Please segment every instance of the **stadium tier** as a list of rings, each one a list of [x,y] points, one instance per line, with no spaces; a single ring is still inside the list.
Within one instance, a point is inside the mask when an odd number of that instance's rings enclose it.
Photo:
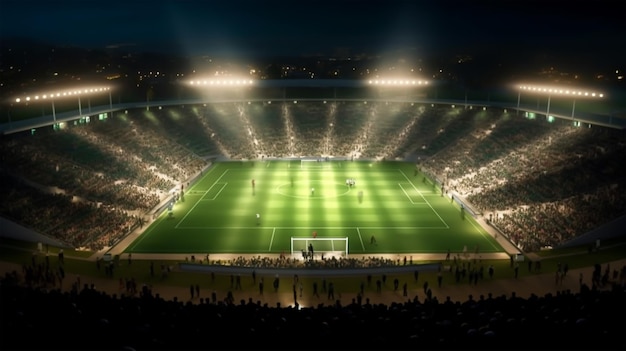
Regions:
[[[624,212],[624,179],[620,165],[624,144],[621,130],[580,124],[497,108],[483,109],[430,104],[348,101],[285,101],[273,103],[228,102],[130,110],[56,124],[2,136],[5,218],[73,247],[100,250],[114,246],[138,229],[146,233],[127,249],[137,252],[199,252],[210,251],[223,252],[290,252],[289,244],[279,240],[318,229],[330,238],[351,236],[349,252],[443,252],[467,247],[471,251],[503,251],[494,238],[479,229],[484,223],[523,251],[530,252],[565,244],[619,217]],[[437,232],[454,234],[461,242],[424,246],[421,241]],[[382,239],[384,235],[405,235],[395,247],[379,239],[379,249],[371,250],[364,245],[372,234]],[[482,242],[462,236],[473,231],[491,240]],[[169,245],[161,231],[177,234],[169,237],[178,245]],[[150,246],[152,237],[161,237],[159,245]]]
[[[623,316],[607,318],[623,300],[626,275],[619,222],[626,208],[623,157],[626,146],[623,130],[501,108],[428,103],[349,100],[229,101],[119,110],[28,128],[1,136],[1,213],[5,229],[0,247],[7,262],[1,286],[5,343],[44,349],[68,328],[95,341],[104,348],[195,349],[211,332],[225,335],[234,331],[245,337],[240,347],[258,347],[261,340],[280,340],[277,349],[302,343],[302,330],[318,332],[334,344],[316,343],[312,347],[447,348],[522,349],[544,342],[546,347],[613,349],[622,343]],[[544,254],[574,242],[583,244],[552,258]],[[559,294],[536,295],[529,291],[548,285]],[[367,338],[347,339],[356,324]],[[22,332],[43,336],[23,341]],[[45,316],[58,316],[60,323],[49,323]],[[514,293],[520,290],[529,293],[525,300]],[[502,296],[490,294],[496,289],[507,289]]]

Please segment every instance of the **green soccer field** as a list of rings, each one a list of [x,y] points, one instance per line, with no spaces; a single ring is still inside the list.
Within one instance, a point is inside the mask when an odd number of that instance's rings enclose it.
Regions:
[[[240,162],[217,162],[196,183],[185,189],[182,198],[173,205],[171,211],[167,210],[135,241],[125,251],[135,253],[234,253],[247,254],[290,253],[292,249],[292,238],[312,238],[315,231],[318,240],[312,242],[315,252],[332,251],[345,252],[347,242],[349,254],[430,253],[461,252],[464,247],[473,252],[477,246],[482,253],[503,251],[499,244],[454,202],[415,170],[415,164],[400,162],[354,162],[348,161],[304,162],[294,160],[290,161]],[[307,248],[308,242],[296,239],[293,243],[293,251],[298,252]],[[343,238],[343,240],[325,240],[328,238]],[[349,180],[354,180],[354,185],[347,184]]]

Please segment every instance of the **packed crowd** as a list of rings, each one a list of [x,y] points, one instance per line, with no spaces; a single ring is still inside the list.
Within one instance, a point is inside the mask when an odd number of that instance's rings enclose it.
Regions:
[[[0,162],[5,177],[24,185],[4,193],[2,214],[45,234],[61,238],[75,246],[84,246],[96,250],[115,241],[170,195],[170,191],[209,165],[206,156],[217,155],[238,159],[259,159],[265,157],[324,156],[360,159],[417,159],[419,169],[434,178],[447,194],[461,197],[523,250],[533,251],[545,246],[556,246],[620,215],[626,210],[625,180],[620,163],[626,147],[621,131],[600,127],[574,128],[569,120],[550,122],[517,116],[498,110],[481,110],[459,107],[352,101],[331,103],[307,102],[263,103],[263,107],[242,103],[222,103],[203,106],[182,106],[120,112],[105,119],[3,136],[0,145]],[[56,209],[49,209],[51,201]]]
[[[55,130],[39,129],[34,133],[28,132],[5,136],[0,143],[3,185],[8,190],[2,193],[2,214],[9,219],[64,242],[73,247],[97,250],[110,246],[145,222],[145,216],[170,195],[172,189],[185,181],[208,165],[207,161],[172,141],[161,132],[147,128],[141,133],[124,121],[99,121]]]
[[[19,223],[28,223],[41,232],[78,248],[84,248],[95,249],[111,245],[137,226],[142,224],[142,220],[136,216],[106,205],[101,206],[88,202],[74,200],[73,197],[65,194],[40,191],[32,187],[21,183],[12,177],[0,174],[1,185],[0,208],[4,217]]]
[[[233,159],[257,159],[262,157],[277,158],[320,156],[351,157],[373,159],[394,159],[406,156],[411,150],[415,142],[411,133],[416,129],[418,121],[438,117],[441,112],[437,109],[428,109],[407,104],[397,104],[350,102],[317,103],[289,102],[288,103],[264,104],[262,109],[241,104],[224,103],[195,109],[196,114],[221,153]],[[232,123],[234,115],[238,123]]]
[[[192,257],[191,261],[200,263],[204,262],[219,265],[246,267],[279,268],[360,268],[389,267],[400,264],[395,260],[376,256],[360,257],[330,256],[330,257],[320,254],[314,259],[302,259],[294,257],[289,257],[284,253],[277,257],[260,256],[250,257],[238,256],[238,257],[226,260],[211,260],[208,254],[205,259]]]
[[[12,350],[29,349],[105,349],[110,350],[197,349],[211,348],[238,349],[356,349],[524,349],[611,350],[624,348],[623,329],[626,322],[623,312],[626,290],[615,283],[612,289],[598,290],[583,284],[578,292],[568,291],[524,298],[513,295],[468,297],[466,301],[439,300],[435,297],[421,299],[417,297],[401,302],[386,304],[371,303],[369,299],[356,299],[344,304],[339,300],[304,308],[277,305],[272,306],[250,298],[246,300],[200,298],[198,303],[164,299],[146,286],[139,288],[135,296],[106,294],[86,284],[76,283],[68,293],[57,288],[43,289],[21,284],[21,275],[13,271],[0,280],[0,303],[3,307],[1,323],[3,349]],[[66,335],[80,335],[80,340],[62,337]]]
[[[476,128],[471,135],[459,138],[454,147],[446,149],[421,164],[425,171],[434,175],[449,193],[462,197],[487,218],[505,235],[524,251],[535,251],[545,247],[555,247],[622,215],[626,209],[626,193],[620,190],[626,186],[626,180],[620,172],[623,152],[626,147],[621,131],[602,128],[574,128],[566,121],[550,123],[524,119],[488,125],[485,129]]]

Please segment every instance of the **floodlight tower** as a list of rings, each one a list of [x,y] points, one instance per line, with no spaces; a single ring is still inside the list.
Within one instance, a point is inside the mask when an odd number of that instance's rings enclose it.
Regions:
[[[82,115],[82,109],[81,96],[87,96],[88,100],[89,112],[91,109],[90,100],[89,96],[105,92],[108,92],[109,96],[109,105],[112,110],[112,100],[110,87],[102,86],[104,87],[78,87],[71,89],[61,90],[49,92],[38,93],[21,97],[14,98],[15,103],[27,103],[42,101],[50,101],[52,110],[53,121],[56,121],[56,113],[55,100],[66,99],[72,97],[77,97],[79,115]]]
[[[207,93],[211,91],[224,91],[229,89],[245,87],[254,85],[254,80],[246,78],[220,77],[213,77],[209,78],[201,78],[189,81],[185,84],[194,88],[198,89],[204,93]]]
[[[518,88],[518,93],[517,110],[519,114],[521,92],[526,91],[537,94],[546,95],[548,99],[547,101],[546,116],[549,116],[551,99],[552,95],[571,97],[573,102],[572,105],[571,119],[574,119],[576,100],[578,98],[603,98],[605,94],[583,89],[578,89],[566,87],[553,87],[521,84],[517,86]]]
[[[580,97],[587,98],[603,98],[604,94],[603,93],[599,93],[583,91],[576,91],[571,93],[571,95],[573,98],[571,117],[574,120],[574,116],[576,104],[576,98]]]
[[[366,84],[370,86],[377,87],[381,89],[403,89],[403,91],[409,91],[410,89],[424,87],[429,85],[429,82],[427,80],[412,78],[374,78],[366,81]]]
[[[371,86],[396,87],[412,87],[425,86],[429,84],[429,82],[425,80],[409,78],[398,78],[386,79],[383,78],[379,79],[368,79],[367,84]]]

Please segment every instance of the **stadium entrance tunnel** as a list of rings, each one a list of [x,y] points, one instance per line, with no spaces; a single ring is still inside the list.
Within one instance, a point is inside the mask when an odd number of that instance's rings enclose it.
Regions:
[[[276,190],[281,195],[294,198],[309,199],[320,199],[333,198],[343,196],[349,193],[351,189],[347,184],[334,181],[312,180],[308,180],[306,181],[301,181],[279,185]]]

